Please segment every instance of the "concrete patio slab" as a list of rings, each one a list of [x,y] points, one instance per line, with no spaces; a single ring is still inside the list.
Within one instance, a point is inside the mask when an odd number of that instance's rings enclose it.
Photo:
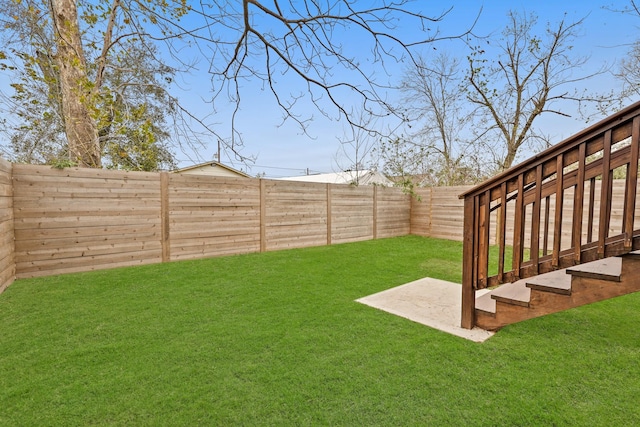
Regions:
[[[461,319],[461,286],[458,284],[431,278],[425,278],[416,281],[361,298],[355,301],[413,321],[475,342],[483,342],[495,333],[478,328],[470,330],[460,327]],[[482,291],[478,291],[476,295],[480,295]]]

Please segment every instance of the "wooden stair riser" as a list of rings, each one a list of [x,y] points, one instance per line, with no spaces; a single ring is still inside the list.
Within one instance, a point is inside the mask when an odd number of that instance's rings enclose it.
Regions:
[[[507,325],[569,309],[579,305],[587,304],[587,302],[577,304],[572,295],[566,295],[550,292],[536,290],[532,289],[529,307],[525,307],[498,301],[496,303],[496,313],[492,316],[489,315],[477,316],[476,322],[479,327],[489,330],[497,330]]]
[[[574,307],[573,298],[573,294],[566,295],[552,292],[541,291],[532,289],[529,311],[536,315],[529,318],[537,317],[565,310]]]
[[[621,280],[640,280],[640,255],[636,255],[634,256],[626,256],[622,257],[622,267]]]
[[[574,277],[572,280],[572,287],[571,294],[567,295],[563,295],[544,291],[532,290],[530,305],[530,310],[541,315],[549,314],[623,295],[633,292],[637,290],[635,285],[627,285],[628,282],[615,282],[604,280]]]
[[[532,291],[532,301],[529,307],[525,307],[498,301],[496,303],[496,311],[495,315],[487,314],[477,315],[476,322],[479,327],[489,330],[497,330],[507,325],[561,311],[571,307],[562,305],[567,302],[568,297],[564,295],[546,292]]]
[[[580,305],[586,304],[635,292],[640,290],[640,257],[636,255],[621,257],[621,269],[619,278],[610,280],[596,279],[587,277],[573,276],[572,281],[572,298]]]
[[[640,281],[636,279],[623,277],[621,282],[614,282],[585,278],[576,278],[572,283],[572,295],[569,297],[576,306],[587,304],[632,293],[640,290]]]
[[[571,296],[549,292],[532,290],[529,307],[525,307],[501,302],[497,302],[496,307],[496,314],[494,324],[500,327],[526,320],[551,314],[571,308],[575,306],[571,299]]]
[[[572,293],[577,302],[581,305],[628,294],[635,292],[640,291],[640,258],[636,257],[622,257],[622,267],[619,282],[578,277],[574,277],[572,281]]]

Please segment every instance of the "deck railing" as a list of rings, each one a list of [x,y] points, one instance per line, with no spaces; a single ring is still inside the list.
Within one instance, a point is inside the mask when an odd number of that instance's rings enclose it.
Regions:
[[[638,171],[640,124],[640,103],[636,103],[493,178],[461,195],[464,200],[463,286],[462,295],[462,328],[473,328],[475,321],[475,291],[601,258],[618,255],[640,248],[640,231],[634,228]],[[618,227],[612,228],[612,196],[614,176],[625,178],[622,218]],[[571,238],[563,237],[563,216],[570,214],[572,218]]]

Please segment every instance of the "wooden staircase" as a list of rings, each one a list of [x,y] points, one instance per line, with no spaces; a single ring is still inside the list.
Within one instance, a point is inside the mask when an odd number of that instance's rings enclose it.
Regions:
[[[640,290],[640,214],[636,208],[640,159],[640,101],[462,194],[464,202],[463,278],[462,283],[462,327],[470,329],[476,326],[493,330],[509,324]],[[489,288],[490,292],[476,298],[476,291]],[[623,202],[614,206],[613,199]]]
[[[578,265],[574,267],[558,270],[503,285],[476,298],[476,326],[488,330],[496,330],[506,325],[630,293],[640,291],[640,250],[618,257],[613,257]]]

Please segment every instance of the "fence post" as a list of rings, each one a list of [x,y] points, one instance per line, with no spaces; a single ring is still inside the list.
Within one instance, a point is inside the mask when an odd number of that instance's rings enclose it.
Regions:
[[[160,172],[160,182],[161,226],[161,238],[162,258],[162,262],[167,262],[171,260],[170,247],[170,234],[169,201],[169,177],[168,172]]]
[[[433,217],[433,213],[434,187],[429,187],[429,213],[428,232],[428,236],[431,237],[433,233],[432,234]]]
[[[327,245],[332,245],[332,205],[331,188],[331,184],[327,183],[326,186],[326,191],[327,199],[326,197],[327,209],[326,213],[327,217]]]
[[[0,183],[0,200],[2,200],[2,212],[0,222],[6,234],[4,236],[6,244],[0,247],[0,251],[5,261],[0,274],[0,294],[15,281],[17,269],[15,259],[15,225],[14,202],[15,193],[14,192],[15,185],[14,176],[14,165],[0,157],[0,169],[3,177]]]
[[[377,209],[377,196],[378,192],[377,189],[378,189],[377,185],[373,185],[373,239],[377,239],[377,221],[378,223],[377,216],[378,218]]]
[[[266,218],[266,184],[264,179],[260,179],[260,233],[260,252],[266,252],[266,226],[265,222]]]

